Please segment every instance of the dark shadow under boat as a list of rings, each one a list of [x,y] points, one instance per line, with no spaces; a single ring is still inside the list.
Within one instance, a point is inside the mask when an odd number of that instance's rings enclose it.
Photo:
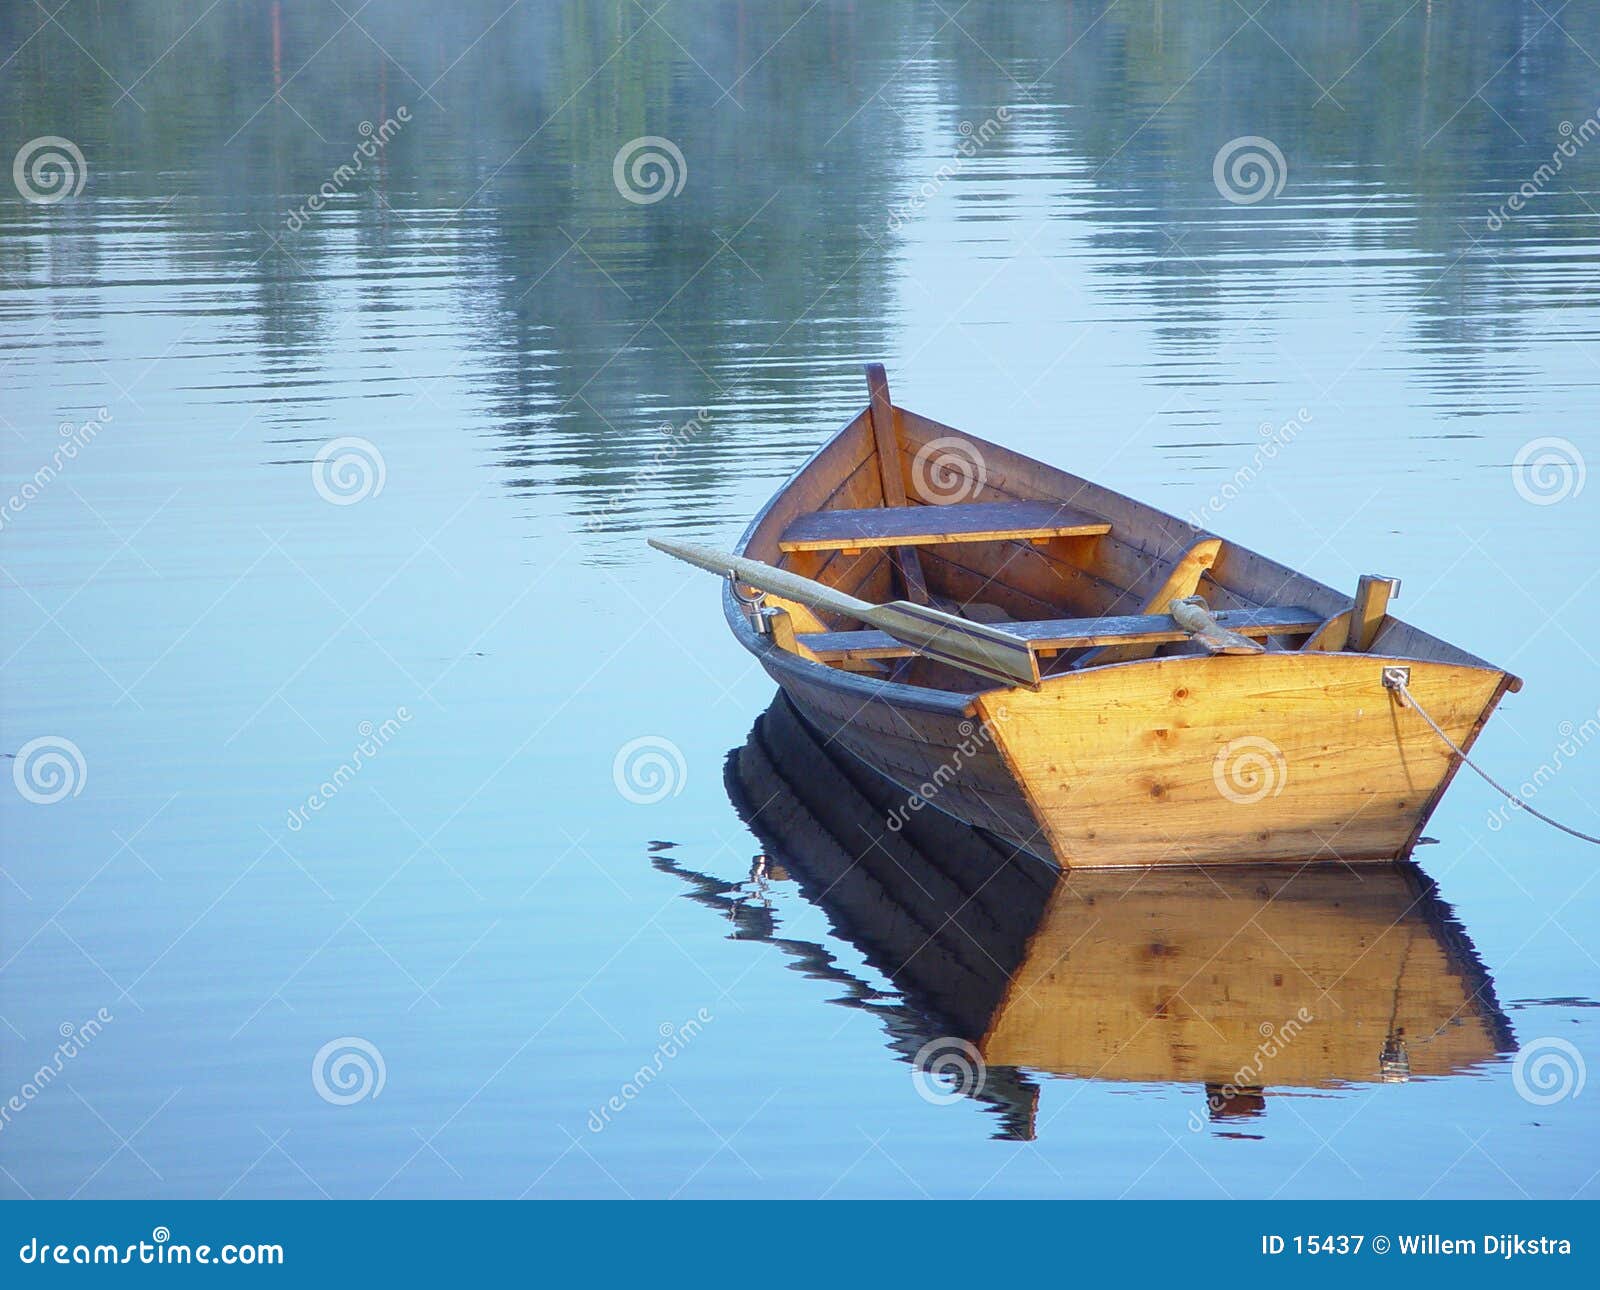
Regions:
[[[924,1088],[965,1092],[1001,1114],[1000,1138],[1034,1138],[1040,1073],[1146,1084],[1189,1083],[1206,1091],[1206,1117],[1221,1127],[1263,1113],[1269,1088],[1317,1088],[1459,1074],[1513,1049],[1512,1035],[1485,968],[1432,882],[1411,862],[1355,869],[1336,864],[1059,871],[1025,851],[919,803],[849,754],[825,744],[780,693],[727,763],[726,780],[736,807],[765,849],[745,882],[730,883],[692,872],[660,854],[652,862],[694,885],[693,898],[727,915],[735,938],[767,940],[788,950],[798,970],[843,986],[843,1002],[880,1016],[896,1053],[923,1071]],[[765,892],[786,877],[825,912],[834,930],[894,985],[888,995],[841,969],[823,946],[781,938]]]

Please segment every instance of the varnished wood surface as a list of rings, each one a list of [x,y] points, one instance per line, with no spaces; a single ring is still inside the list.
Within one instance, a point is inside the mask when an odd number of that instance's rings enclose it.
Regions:
[[[1042,649],[1079,647],[1130,641],[1157,643],[1183,641],[1190,635],[1171,615],[1132,615],[1120,617],[1009,622],[998,625],[1004,630]],[[886,634],[870,630],[802,634],[800,642],[824,660],[906,657],[912,651]],[[1318,615],[1308,610],[1286,608],[1227,612],[1215,616],[1219,624],[1245,636],[1258,637],[1309,631],[1319,625]]]
[[[992,502],[968,504],[902,506],[898,508],[823,511],[797,517],[784,531],[778,543],[783,551],[855,549],[912,545],[1098,535],[1111,531],[1109,523],[1068,507],[1045,502]]]
[[[992,1073],[1017,1068],[1120,1081],[1305,1088],[1445,1075],[1471,1069],[1514,1047],[1510,1029],[1471,943],[1421,871],[1409,863],[1350,868],[1334,865],[1074,871],[1056,881],[1039,862],[929,809],[907,815],[896,830],[885,822],[904,803],[897,790],[802,721],[780,695],[729,762],[730,781],[771,862],[793,875],[834,926],[904,993],[914,1037],[896,1046],[908,1058],[924,1040],[953,1034],[977,1045]]]

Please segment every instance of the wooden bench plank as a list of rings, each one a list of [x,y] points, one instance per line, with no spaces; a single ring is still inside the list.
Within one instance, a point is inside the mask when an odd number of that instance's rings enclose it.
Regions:
[[[1187,640],[1189,636],[1170,615],[1131,615],[1088,618],[1009,622],[997,626],[1029,642],[1035,650],[1053,650],[1135,642],[1166,643]],[[865,630],[799,634],[797,640],[823,662],[852,660],[909,657],[913,651],[885,633]],[[1252,610],[1224,611],[1214,615],[1219,624],[1250,638],[1314,632],[1323,621],[1322,615],[1308,609],[1275,607]]]
[[[783,551],[838,550],[925,545],[964,541],[1010,540],[1097,535],[1110,532],[1110,524],[1084,512],[1052,502],[1026,501],[923,505],[814,512],[796,518],[782,534],[779,545]]]

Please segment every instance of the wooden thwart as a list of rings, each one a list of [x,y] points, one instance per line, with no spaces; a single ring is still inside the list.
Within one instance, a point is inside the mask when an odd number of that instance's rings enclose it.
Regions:
[[[798,517],[783,533],[778,544],[784,552],[816,550],[852,550],[876,547],[930,545],[957,542],[1042,539],[1108,534],[1110,523],[1058,503],[1034,501],[909,506],[816,512]]]
[[[1125,616],[1011,622],[1006,624],[1007,633],[1027,641],[1035,651],[1066,649],[1125,643],[1146,643],[1157,645],[1190,639],[1191,635],[1170,615],[1129,615]],[[800,633],[796,641],[824,662],[907,657],[916,652],[882,631],[842,631],[822,633]],[[1219,612],[1212,615],[1219,625],[1248,638],[1304,633],[1315,629],[1322,619],[1315,611],[1299,608],[1266,608],[1253,610]]]

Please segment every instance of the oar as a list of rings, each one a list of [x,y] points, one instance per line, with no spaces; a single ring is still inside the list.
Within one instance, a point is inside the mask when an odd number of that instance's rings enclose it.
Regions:
[[[1177,625],[1211,654],[1255,654],[1264,652],[1265,646],[1218,623],[1203,598],[1196,596],[1173,600],[1168,608]]]
[[[673,556],[719,575],[730,575],[761,590],[814,608],[840,614],[885,632],[918,653],[993,681],[1039,689],[1039,667],[1028,642],[1020,637],[925,606],[905,601],[873,604],[797,574],[700,545],[649,538],[650,545]]]

